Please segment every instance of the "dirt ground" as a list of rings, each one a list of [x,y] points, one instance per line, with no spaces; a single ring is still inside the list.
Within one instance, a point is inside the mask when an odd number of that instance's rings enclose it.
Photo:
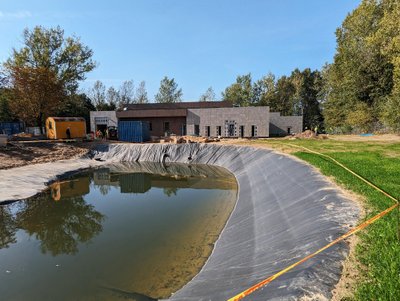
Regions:
[[[29,142],[14,142],[4,147],[0,147],[0,169],[7,169],[32,164],[51,162],[66,159],[76,158],[82,156],[87,153],[90,148],[91,143],[66,143],[40,142],[33,141]]]

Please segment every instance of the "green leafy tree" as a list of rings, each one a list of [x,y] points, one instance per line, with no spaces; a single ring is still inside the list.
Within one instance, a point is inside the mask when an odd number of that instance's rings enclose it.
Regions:
[[[0,121],[12,121],[16,119],[16,118],[11,111],[10,104],[12,92],[9,89],[5,88],[0,88]]]
[[[253,97],[253,93],[252,78],[250,73],[246,75],[242,75],[237,76],[235,83],[225,89],[225,90],[222,94],[222,98],[224,101],[228,101],[235,105],[242,106],[247,106],[251,105]]]
[[[347,118],[353,111],[359,102],[365,103],[368,108],[367,112],[371,115],[371,123],[381,125],[384,117],[392,116],[381,111],[386,109],[384,103],[396,104],[392,101],[388,103],[387,99],[395,94],[396,86],[396,58],[399,52],[394,49],[398,38],[400,23],[398,16],[398,1],[390,0],[364,0],[352,13],[347,16],[342,25],[336,32],[337,40],[337,50],[333,62],[329,68],[329,74],[327,78],[328,91],[324,108],[324,115],[327,126],[333,128],[353,126],[348,122],[354,118]]]
[[[358,131],[364,132],[368,132],[372,129],[372,125],[373,119],[371,111],[372,111],[372,108],[368,106],[369,105],[363,102],[359,102],[354,105],[353,109],[349,111],[346,117],[347,124],[348,124]]]
[[[90,129],[90,111],[95,111],[96,109],[89,97],[83,93],[78,94],[74,94],[69,96],[66,101],[63,102],[59,110],[56,115],[62,117],[72,117],[70,116],[79,117],[83,117],[86,121],[87,129]]]
[[[276,110],[276,91],[277,93],[276,84],[276,78],[274,74],[270,73],[257,81],[253,85],[253,104],[261,106],[269,106],[271,110]]]
[[[23,33],[23,42],[24,46],[19,50],[13,49],[12,55],[4,64],[5,73],[10,82],[11,87],[16,93],[12,103],[12,108],[17,116],[25,121],[31,121],[34,119],[36,124],[42,129],[44,119],[55,112],[62,101],[68,96],[76,92],[80,81],[86,79],[86,74],[95,68],[96,64],[92,59],[93,52],[76,37],[64,37],[64,31],[59,27],[47,29],[38,25],[33,30],[25,29]],[[34,114],[26,119],[26,111]],[[32,101],[29,101],[29,95],[32,95]]]
[[[288,116],[293,114],[293,99],[296,93],[296,88],[291,78],[286,76],[283,76],[277,80],[276,87],[276,92],[274,106],[271,107],[271,111],[275,111],[280,112],[283,116]]]
[[[307,68],[301,72],[296,69],[292,74],[292,79],[296,88],[296,92],[293,101],[293,115],[303,115],[303,127],[309,129],[316,130],[314,129],[321,130],[323,127],[323,119],[319,97],[323,86],[321,73],[318,71],[312,71],[308,68]]]
[[[160,85],[159,91],[155,96],[155,98],[156,102],[161,103],[172,103],[181,102],[183,93],[182,94],[182,89],[178,89],[178,85],[175,81],[174,78],[170,79],[166,76],[161,80]]]
[[[214,101],[216,100],[216,96],[214,91],[212,87],[209,87],[205,92],[205,93],[200,96],[199,101],[201,102]]]
[[[390,94],[382,105],[381,116],[383,121],[389,126],[396,131],[400,131],[400,2],[395,0],[386,0],[382,2],[383,12],[383,16],[379,24],[379,27],[374,36],[369,41],[373,46],[377,47],[381,50],[381,54],[387,57],[387,58],[393,66],[393,88]]]

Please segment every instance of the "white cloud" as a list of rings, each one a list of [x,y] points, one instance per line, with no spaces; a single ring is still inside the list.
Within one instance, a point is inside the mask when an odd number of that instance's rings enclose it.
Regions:
[[[32,16],[32,13],[28,11],[7,12],[6,12],[0,11],[0,20],[5,19],[3,20],[20,19],[28,18]]]

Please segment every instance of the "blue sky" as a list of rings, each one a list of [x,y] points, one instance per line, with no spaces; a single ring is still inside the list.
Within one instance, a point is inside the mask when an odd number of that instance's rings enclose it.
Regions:
[[[270,72],[278,76],[287,75],[296,67],[302,69],[306,68],[319,69],[327,62],[331,62],[335,51],[335,30],[342,22],[348,13],[359,5],[360,0],[274,0],[139,0],[90,1],[78,0],[0,0],[0,63],[10,56],[13,47],[20,48],[23,28],[32,28],[36,25],[50,27],[60,25],[68,35],[75,34],[94,51],[94,58],[99,64],[95,71],[88,74],[87,79],[81,86],[88,89],[95,80],[101,80],[108,86],[112,85],[117,87],[125,80],[133,79],[136,84],[145,79],[149,96],[152,100],[158,89],[160,81],[164,76],[173,77],[183,91],[183,100],[197,100],[208,87],[212,86],[218,97],[225,88],[236,80],[236,75],[252,73],[253,79],[257,79]]]

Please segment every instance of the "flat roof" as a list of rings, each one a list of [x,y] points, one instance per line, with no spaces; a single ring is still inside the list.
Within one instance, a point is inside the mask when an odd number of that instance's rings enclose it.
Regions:
[[[164,109],[168,110],[175,109],[184,109],[207,108],[216,108],[233,107],[232,103],[227,101],[218,101],[206,102],[202,102],[196,101],[198,102],[188,102],[166,103],[157,103],[135,104],[128,104],[125,111],[136,110],[145,110]]]
[[[137,104],[133,104],[127,105],[126,109],[117,111],[116,114],[118,118],[139,118],[162,117],[187,117],[187,109],[218,108],[222,108],[233,107],[232,103],[227,101],[215,101],[211,102],[189,102],[167,103],[155,103]]]

